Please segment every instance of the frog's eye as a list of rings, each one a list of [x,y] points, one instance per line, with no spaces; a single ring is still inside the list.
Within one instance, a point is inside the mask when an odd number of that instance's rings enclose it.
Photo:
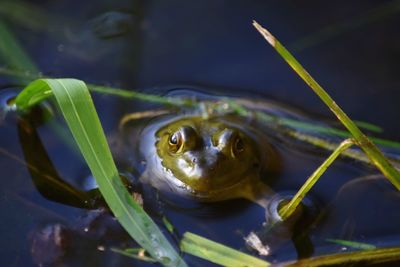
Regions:
[[[244,143],[242,139],[238,134],[235,138],[234,143],[234,147],[233,145],[235,155],[236,155],[244,151]]]
[[[182,132],[180,131],[176,131],[178,132],[172,133],[169,137],[168,142],[170,151],[174,153],[178,152],[182,147],[183,145],[183,139]]]

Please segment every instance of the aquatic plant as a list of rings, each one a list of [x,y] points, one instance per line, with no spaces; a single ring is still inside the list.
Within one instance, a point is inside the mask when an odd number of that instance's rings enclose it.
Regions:
[[[343,142],[339,146],[325,162],[312,174],[292,200],[282,208],[281,212],[282,218],[287,218],[294,212],[304,196],[311,188],[327,168],[339,154],[354,144],[358,145],[365,153],[369,159],[390,181],[399,191],[400,189],[400,174],[398,171],[383,154],[380,150],[359,128],[336,103],[322,87],[314,79],[285,47],[267,30],[255,21],[253,23],[254,27],[258,30],[265,39],[282,57],[289,65],[294,70],[331,110],[352,135],[354,139],[350,139]]]

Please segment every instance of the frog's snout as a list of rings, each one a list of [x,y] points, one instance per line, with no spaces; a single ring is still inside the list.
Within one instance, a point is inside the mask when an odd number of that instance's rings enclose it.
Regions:
[[[224,163],[222,162],[226,160],[224,155],[221,152],[214,148],[213,151],[209,151],[205,152],[201,151],[193,152],[187,152],[185,156],[179,164],[182,171],[184,171],[186,176],[194,180],[209,179],[216,175],[218,168]]]
[[[200,155],[197,153],[190,153],[186,159],[181,159],[179,163],[178,162],[180,168],[184,175],[187,184],[191,186],[193,190],[201,192],[208,192],[211,190],[216,188],[220,182],[218,181],[222,175],[221,170],[224,164],[221,161],[221,155],[216,154],[210,155]]]

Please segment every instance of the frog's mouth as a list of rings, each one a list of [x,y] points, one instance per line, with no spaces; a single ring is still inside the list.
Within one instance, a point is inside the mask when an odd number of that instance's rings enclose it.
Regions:
[[[227,199],[236,198],[241,193],[237,193],[242,190],[245,191],[248,185],[251,184],[254,179],[258,177],[253,173],[252,175],[248,174],[246,176],[242,176],[241,179],[230,183],[227,183],[218,187],[216,186],[211,186],[199,187],[197,182],[195,187],[190,186],[188,183],[184,183],[186,192],[192,197],[201,201],[215,201]]]
[[[163,170],[161,174],[156,175],[156,177],[162,177],[167,186],[169,191],[173,192],[202,201],[215,201],[237,197],[238,191],[243,190],[255,179],[259,179],[260,169],[259,164],[255,164],[247,169],[237,170],[232,165],[229,171],[223,166],[209,166],[205,169],[204,166],[194,166],[191,168],[187,168],[183,179],[181,171],[176,171],[163,167]],[[160,184],[155,187],[159,188]]]
[[[245,177],[252,173],[257,173],[259,170],[259,163],[255,158],[246,162],[235,161],[220,153],[207,153],[188,153],[188,155],[177,160],[177,169],[173,173],[175,177],[188,186],[194,194],[210,194],[210,192],[217,192],[224,191],[240,183],[243,179]]]

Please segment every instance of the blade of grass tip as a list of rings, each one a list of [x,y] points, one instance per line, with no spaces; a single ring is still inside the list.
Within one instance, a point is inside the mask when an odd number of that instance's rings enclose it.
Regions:
[[[248,266],[257,267],[265,267],[271,265],[265,261],[244,253],[233,249],[195,234],[187,232],[183,236],[180,246],[182,251],[223,266],[231,266],[244,267]]]
[[[77,144],[98,184],[100,190],[104,198],[114,215],[129,234],[155,259],[165,266],[187,266],[177,253],[173,247],[163,235],[158,227],[144,211],[139,204],[135,202],[122,183],[115,165],[92,100],[85,84],[81,81],[73,79],[42,79],[32,83],[17,97],[16,101],[17,107],[20,103],[24,109],[29,107],[28,103],[37,103],[37,101],[32,101],[35,97],[29,94],[39,94],[39,98],[43,99],[42,94],[40,90],[46,91],[51,89]]]
[[[296,194],[290,201],[290,202],[282,207],[279,212],[283,220],[287,219],[297,208],[305,196],[311,189],[315,183],[319,180],[320,177],[326,170],[342,152],[354,144],[354,139],[345,139],[332,153],[314,172],[307,180]]]
[[[331,110],[341,122],[349,131],[353,136],[357,143],[363,150],[371,161],[391,182],[400,191],[400,174],[385,157],[381,151],[366,137],[356,125],[333,100],[328,94],[311,76],[293,56],[271,33],[255,21],[252,22],[254,26],[265,39],[284,59],[289,65],[309,86]]]
[[[34,106],[44,100],[53,95],[52,91],[47,84],[48,83],[42,82],[44,81],[40,79],[35,81],[34,81],[24,88],[24,90],[19,93],[15,100],[15,102],[17,109],[18,110],[22,112],[29,110],[29,108]]]

